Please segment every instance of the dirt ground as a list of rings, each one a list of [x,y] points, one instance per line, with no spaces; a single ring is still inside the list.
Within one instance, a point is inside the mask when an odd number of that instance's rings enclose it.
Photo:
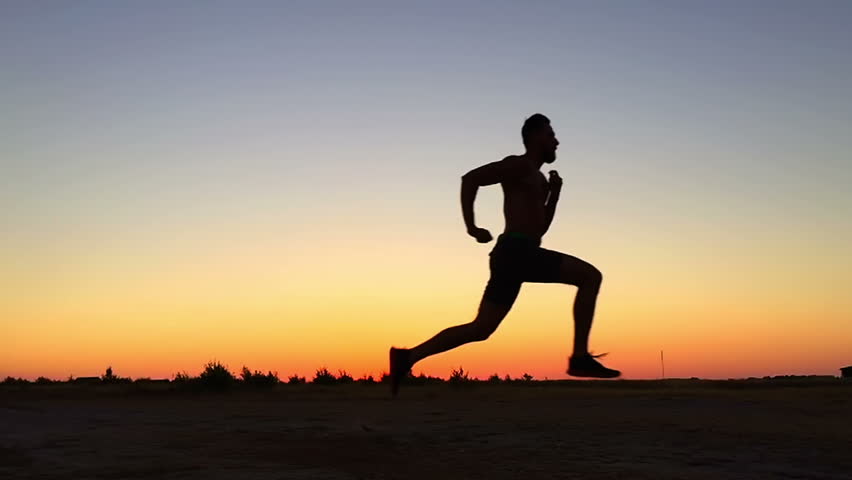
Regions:
[[[99,478],[322,479],[554,479],[852,479],[852,382],[814,386],[697,386],[657,383],[652,385],[580,382],[544,385],[476,385],[462,389],[443,385],[410,387],[392,401],[385,386],[281,386],[266,392],[237,391],[222,393],[79,391],[30,388],[0,390],[0,478],[77,479]]]

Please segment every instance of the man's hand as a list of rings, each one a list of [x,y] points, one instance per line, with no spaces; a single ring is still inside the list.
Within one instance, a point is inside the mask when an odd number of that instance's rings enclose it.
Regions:
[[[549,183],[551,192],[557,192],[557,193],[561,191],[563,181],[556,170],[551,170],[549,173]]]
[[[549,229],[554,217],[557,203],[558,203],[562,186],[562,180],[557,171],[551,170],[549,173],[549,192],[545,204],[546,222],[544,231],[546,232]]]
[[[494,239],[493,238],[489,231],[482,228],[475,227],[468,229],[468,234],[475,238],[479,243],[487,243]]]

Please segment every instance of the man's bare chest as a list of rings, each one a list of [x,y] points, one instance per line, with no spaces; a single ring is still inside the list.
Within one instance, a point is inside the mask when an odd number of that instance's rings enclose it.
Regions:
[[[527,199],[543,200],[547,193],[547,188],[548,184],[545,178],[540,172],[515,179],[504,184],[504,190],[507,196],[515,196]]]

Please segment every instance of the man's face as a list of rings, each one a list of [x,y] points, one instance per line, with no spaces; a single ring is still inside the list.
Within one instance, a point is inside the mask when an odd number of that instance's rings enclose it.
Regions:
[[[556,150],[559,143],[555,136],[555,133],[550,125],[542,130],[537,139],[539,149],[542,153],[543,159],[544,162],[549,164],[554,162],[556,158]]]

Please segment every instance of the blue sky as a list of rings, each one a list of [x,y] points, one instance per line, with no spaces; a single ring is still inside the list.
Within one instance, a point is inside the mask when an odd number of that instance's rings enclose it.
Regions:
[[[384,169],[388,175],[454,173],[519,149],[518,124],[536,110],[551,115],[564,144],[578,153],[602,157],[571,168],[623,170],[629,178],[653,170],[653,177],[688,182],[709,177],[728,187],[782,197],[775,184],[800,182],[808,194],[837,189],[850,178],[844,160],[850,149],[850,10],[847,2],[716,2],[685,5],[680,2],[488,2],[434,3],[411,6],[370,2],[256,2],[241,6],[226,2],[139,3],[85,2],[75,3],[5,3],[0,56],[7,67],[2,78],[4,156],[14,167],[11,178],[45,189],[72,179],[104,185],[125,174],[150,180],[152,189],[169,177],[215,183],[217,178],[252,177],[248,184],[273,178],[300,192],[303,173],[329,185],[353,187],[345,176],[362,168]]]

